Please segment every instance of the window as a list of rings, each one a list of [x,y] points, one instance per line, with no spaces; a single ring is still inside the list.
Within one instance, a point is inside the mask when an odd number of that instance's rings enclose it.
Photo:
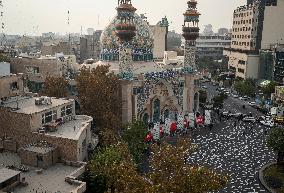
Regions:
[[[46,124],[47,123],[52,122],[52,121],[57,119],[57,111],[55,110],[51,111],[50,111],[44,114],[42,114],[42,124]]]
[[[67,105],[66,108],[66,115],[71,115],[72,113],[73,105]]]
[[[244,74],[244,69],[242,69],[238,68],[238,72],[239,72]]]
[[[66,107],[65,106],[61,108],[61,117],[64,117],[66,114]]]
[[[14,82],[10,84],[10,89],[13,91],[18,90],[18,83],[16,82]]]
[[[31,66],[26,66],[25,69],[26,67],[26,72],[29,74],[38,74],[39,72],[39,67]]]

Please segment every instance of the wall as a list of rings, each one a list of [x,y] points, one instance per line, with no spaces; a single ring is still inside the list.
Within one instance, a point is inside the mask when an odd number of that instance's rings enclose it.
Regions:
[[[21,80],[22,76],[23,75],[14,75],[16,74],[8,76],[2,77],[0,77],[0,99],[6,97],[17,96],[15,95],[23,94],[23,81]],[[12,82],[17,82],[18,85],[18,89],[14,90],[11,89],[11,83],[14,83]]]
[[[78,155],[78,141],[70,139],[50,136],[44,135],[45,134],[33,133],[31,131],[31,116],[29,115],[18,113],[10,112],[10,110],[6,108],[0,106],[0,138],[4,137],[4,136],[12,138],[14,142],[17,142],[17,147],[19,148],[27,145],[37,141],[46,141],[51,144],[58,148],[58,152],[61,157],[61,159],[66,160],[77,161]]]
[[[89,123],[90,124],[86,124],[83,126],[81,126],[85,128],[84,129],[82,128],[83,131],[82,131],[80,136],[79,137],[77,144],[77,160],[80,161],[85,161],[86,158],[87,160],[88,154],[88,146],[90,142],[91,144],[91,124]],[[86,146],[84,147],[83,148],[82,144],[85,139],[86,141]]]
[[[0,62],[0,76],[5,76],[10,74],[10,63],[4,62]]]
[[[151,29],[153,33],[154,37],[154,45],[153,54],[154,58],[160,58],[160,59],[164,57],[164,52],[166,49],[166,29],[165,27],[155,26],[150,26]]]
[[[284,1],[282,0],[278,0],[277,2],[277,6],[267,6],[266,5],[264,14],[263,31],[262,36],[261,49],[269,49],[272,44],[280,43],[284,43]]]
[[[11,61],[11,72],[14,73],[23,73],[28,75],[30,81],[40,82],[44,82],[46,78],[48,75],[55,76],[60,76],[60,66],[58,66],[57,60],[54,56],[54,58],[47,59],[29,58],[12,58]],[[27,71],[26,68],[27,66],[32,67],[39,67],[39,73],[32,73]]]
[[[50,111],[56,110],[57,112],[57,118],[60,118],[61,116],[61,108],[65,106],[72,105],[73,105],[72,114],[73,115],[75,115],[75,105],[74,101],[73,101],[66,103],[62,105],[56,106],[58,107],[51,108],[47,110],[40,112],[41,113],[32,114],[30,119],[31,121],[31,128],[30,128],[32,132],[37,131],[37,129],[41,128],[43,126],[42,123],[42,115]]]
[[[247,69],[246,74],[246,78],[258,79],[259,77],[259,66],[260,62],[259,59],[259,55],[248,55]]]

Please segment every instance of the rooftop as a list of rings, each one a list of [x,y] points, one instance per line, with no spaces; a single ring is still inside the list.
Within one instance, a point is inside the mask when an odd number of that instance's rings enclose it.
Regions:
[[[69,139],[78,140],[81,134],[84,129],[89,123],[89,122],[93,120],[92,117],[87,116],[83,115],[78,116],[78,114],[74,119],[63,124],[57,127],[57,131],[53,132],[47,132],[46,135],[61,138],[65,138]]]
[[[22,172],[18,171],[17,171],[5,168],[1,168],[3,169],[0,169],[0,184],[16,176]]]
[[[43,171],[43,174],[37,174],[37,168],[33,168],[29,167],[29,171],[21,173],[21,178],[25,177],[25,180],[28,184],[28,186],[24,187],[19,186],[14,189],[13,193],[20,193],[41,192],[45,192],[49,193],[59,191],[62,193],[69,193],[78,186],[71,185],[65,181],[65,177],[69,175],[73,172],[79,168],[75,167],[68,166],[61,164],[57,164]],[[8,152],[3,152],[5,153],[0,153],[0,169],[11,165],[18,166],[21,164],[19,156],[17,154]],[[0,179],[2,177],[0,171]]]
[[[49,105],[35,105],[35,101],[36,97],[21,97],[17,96],[19,97],[12,97],[6,101],[5,101],[3,106],[7,108],[12,108],[10,109],[14,112],[26,114],[32,114],[41,112],[55,107],[63,105],[69,103],[73,101],[73,99],[51,98],[51,102],[53,102]],[[18,106],[18,110],[17,111],[17,106]]]

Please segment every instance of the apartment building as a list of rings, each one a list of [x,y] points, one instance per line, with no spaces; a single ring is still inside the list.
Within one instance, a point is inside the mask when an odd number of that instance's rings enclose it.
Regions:
[[[1,143],[5,143],[9,142],[10,145],[8,150],[17,152],[21,148],[25,148],[26,151],[29,144],[34,144],[40,141],[44,141],[49,144],[58,149],[58,155],[54,160],[82,161],[87,159],[88,151],[88,147],[91,142],[91,133],[92,117],[81,115],[75,115],[75,103],[73,99],[64,99],[44,97],[20,96],[15,97],[10,97],[2,101],[0,108],[0,133]],[[51,152],[54,149],[48,148]]]
[[[283,20],[276,18],[282,18],[284,15],[283,8],[284,10],[284,1],[270,0],[266,1],[262,0],[256,0],[252,1],[248,1],[248,4],[237,8],[234,12],[233,19],[232,39],[230,48],[224,50],[224,55],[228,56],[229,61],[228,64],[229,69],[235,73],[236,77],[244,79],[251,78],[256,79],[260,79],[260,62],[259,53],[260,49],[268,49],[271,45],[283,40],[284,38],[284,25]]]

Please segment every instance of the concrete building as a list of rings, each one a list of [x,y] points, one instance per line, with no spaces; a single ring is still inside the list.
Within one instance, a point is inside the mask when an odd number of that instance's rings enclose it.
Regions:
[[[269,80],[273,80],[279,83],[279,84],[283,84],[284,82],[284,45],[278,44],[274,46],[273,46],[269,49],[261,49],[260,52],[260,78],[263,79]]]
[[[69,55],[57,54],[54,56],[42,56],[38,58],[36,57],[32,57],[23,55],[15,58],[11,58],[11,69],[12,73],[23,73],[28,80],[29,88],[32,92],[37,92],[41,89],[44,82],[47,76],[62,76],[69,80],[74,78],[75,69],[74,68],[76,64],[76,57],[73,55]]]
[[[1,168],[3,169],[0,169],[0,191],[5,191],[10,188],[15,186],[16,185],[20,182],[20,171],[17,171],[5,168]]]
[[[0,62],[0,76],[5,76],[10,74],[11,73],[10,68],[10,63],[4,62]]]
[[[11,96],[14,96],[21,95],[24,93],[23,76],[22,74],[10,74],[12,75],[4,76],[0,76],[0,103],[1,103],[6,99]]]
[[[87,35],[92,36],[93,35],[95,31],[94,28],[88,28],[87,31]]]
[[[62,53],[66,55],[70,55],[73,54],[72,49],[72,48],[69,42],[59,42],[58,44],[44,45],[43,46],[41,51],[41,55],[55,55],[57,53]]]
[[[260,64],[259,53],[260,49],[269,49],[271,45],[278,43],[283,40],[284,34],[284,24],[282,20],[276,19],[284,16],[283,8],[284,9],[284,1],[277,1],[272,0],[268,1],[250,1],[248,5],[242,6],[238,8],[234,11],[233,27],[232,36],[231,47],[225,50],[224,54],[230,58],[228,63],[229,69],[236,73],[236,77],[245,79],[250,78],[256,79],[260,78]]]
[[[213,26],[210,24],[204,26],[204,31],[203,29],[202,35],[207,36],[213,35],[214,33],[212,29]]]
[[[2,115],[0,118],[0,137],[3,141],[8,140],[12,145],[12,150],[17,151],[21,148],[26,151],[32,151],[26,146],[39,141],[45,141],[58,149],[58,153],[54,156],[54,160],[82,161],[87,159],[88,151],[88,147],[91,142],[91,132],[92,118],[84,115],[75,115],[75,102],[71,99],[63,99],[43,97],[38,98],[26,96],[21,97],[11,97],[2,102],[0,106],[0,114]],[[38,149],[33,145],[33,152]],[[33,159],[31,156],[29,159]],[[43,161],[41,159],[37,161]]]
[[[100,30],[98,30],[94,32],[93,33],[80,38],[80,63],[82,63],[85,61],[83,60],[92,59],[97,62],[100,58],[101,49],[100,46],[100,39],[102,31]]]
[[[218,31],[217,35],[219,35],[223,36],[228,34],[229,32],[230,31],[226,28],[219,28]]]
[[[167,28],[159,25],[153,25],[155,26],[150,26],[150,28],[153,34],[153,41],[154,39],[153,45],[154,43],[153,51],[153,55],[154,59],[162,59],[164,55],[164,51],[166,51],[166,40],[167,42],[166,36],[167,32]]]
[[[228,36],[227,35],[223,36],[215,35],[211,35],[213,36],[201,36],[196,40],[197,54],[197,58],[201,59],[202,58],[211,58],[214,60],[221,60],[223,57],[223,52],[224,48],[226,48],[230,47],[231,43],[231,38]]]
[[[184,56],[179,56],[178,57],[177,52],[173,51],[165,51],[164,54],[163,65],[165,65],[164,69],[165,68],[167,68],[165,67],[171,65],[173,67],[182,67],[184,60]]]

